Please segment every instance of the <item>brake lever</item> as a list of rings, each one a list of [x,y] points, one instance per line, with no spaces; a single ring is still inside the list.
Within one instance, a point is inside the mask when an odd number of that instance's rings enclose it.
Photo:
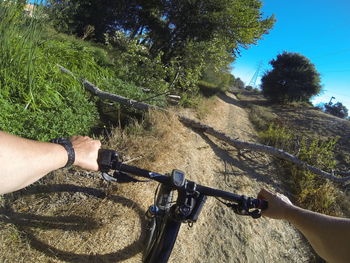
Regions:
[[[226,203],[227,206],[233,209],[234,213],[239,214],[237,215],[250,216],[255,219],[262,217],[261,216],[261,210],[257,209],[256,209],[252,211],[248,211],[250,210],[246,208],[241,206],[241,205],[229,203]]]
[[[102,178],[106,181],[111,182],[118,182],[117,178],[115,178],[107,173],[105,172],[100,173],[102,174]]]

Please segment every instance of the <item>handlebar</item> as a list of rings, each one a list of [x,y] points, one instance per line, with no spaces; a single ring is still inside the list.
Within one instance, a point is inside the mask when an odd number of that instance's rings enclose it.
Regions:
[[[184,179],[184,183],[180,185],[174,185],[170,176],[157,173],[125,164],[119,161],[119,157],[117,152],[113,150],[100,149],[98,157],[99,170],[104,173],[107,173],[111,170],[115,170],[114,176],[103,177],[107,180],[127,182],[136,181],[140,181],[127,175],[130,174],[150,179],[169,186],[179,191],[194,192],[207,196],[218,197],[234,203],[223,203],[234,210],[235,213],[242,215],[249,215],[255,218],[261,217],[261,210],[267,209],[268,205],[267,201],[244,196],[245,195],[239,195],[221,190],[199,185],[192,181]],[[253,211],[249,211],[252,209],[257,209]]]

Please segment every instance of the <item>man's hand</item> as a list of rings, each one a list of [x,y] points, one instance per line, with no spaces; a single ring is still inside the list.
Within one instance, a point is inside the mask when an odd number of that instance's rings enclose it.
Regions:
[[[94,140],[87,136],[74,136],[69,139],[72,143],[75,153],[75,160],[74,165],[78,166],[84,169],[95,171],[97,171],[99,167],[97,162],[98,152],[101,146],[101,142],[98,140]]]
[[[328,262],[337,263],[341,263],[350,262],[350,256],[349,251],[350,247],[349,243],[350,237],[350,219],[329,216],[303,209],[292,204],[286,196],[279,194],[274,194],[262,188],[258,195],[258,199],[263,199],[268,201],[268,209],[262,211],[262,215],[276,219],[285,219],[301,231],[317,253]]]
[[[294,206],[289,199],[285,196],[279,193],[275,194],[265,189],[261,189],[261,190],[258,195],[258,199],[262,199],[268,201],[268,209],[262,211],[262,215],[265,216],[275,219],[286,219],[287,214],[290,209]]]

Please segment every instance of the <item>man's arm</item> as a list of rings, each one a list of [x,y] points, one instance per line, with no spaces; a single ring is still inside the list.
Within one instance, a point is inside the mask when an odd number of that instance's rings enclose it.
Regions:
[[[19,137],[0,131],[0,194],[8,193],[23,188],[36,181],[48,173],[59,168],[64,167],[67,162],[68,158],[67,152],[64,147],[58,144],[35,141]],[[74,164],[85,169],[94,170],[98,170],[97,157],[101,143],[97,140],[93,140],[89,137],[73,136],[71,140],[75,153],[75,160]]]
[[[287,197],[279,194],[274,194],[264,189],[262,189],[258,195],[258,198],[267,200],[269,204],[269,208],[261,213],[265,216],[276,219],[284,219],[288,221],[301,231],[318,254],[323,258],[329,262],[335,263],[336,262],[350,262],[350,219],[340,218],[325,215],[300,208],[292,204]]]

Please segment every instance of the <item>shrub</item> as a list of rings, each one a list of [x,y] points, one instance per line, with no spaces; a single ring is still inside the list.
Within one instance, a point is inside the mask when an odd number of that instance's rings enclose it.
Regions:
[[[264,131],[269,128],[269,124],[275,120],[276,118],[275,114],[273,114],[269,108],[261,106],[255,105],[249,105],[250,109],[249,113],[249,117],[250,121],[254,124],[255,128],[259,131]]]
[[[213,96],[219,92],[223,90],[222,89],[216,85],[202,80],[203,81],[199,81],[198,84],[199,90],[202,95],[206,97],[210,97]]]
[[[340,102],[338,102],[334,104],[330,103],[324,104],[324,111],[327,113],[331,114],[340,118],[346,118],[348,115],[348,109]]]
[[[260,90],[258,88],[254,88],[253,91],[256,93],[260,93]]]
[[[224,70],[219,70],[212,66],[208,66],[203,72],[202,74],[201,81],[203,81],[207,83],[210,83],[218,87],[223,88],[223,89],[228,88],[234,85],[235,79],[233,75],[229,73],[230,68],[228,68]]]
[[[297,53],[284,52],[275,59],[270,62],[273,68],[272,70],[265,73],[262,78],[261,88],[264,96],[275,102],[284,103],[294,101],[308,101],[313,96],[318,94],[321,91],[320,76],[315,67],[307,58]]]
[[[138,43],[138,40],[130,39],[122,32],[116,31],[113,36],[106,36],[106,44],[109,46],[110,56],[115,58],[113,62],[113,69],[117,77],[127,82],[131,82],[137,86],[147,89],[154,93],[163,93],[168,89],[169,83],[165,80],[168,79],[173,80],[173,73],[171,68],[164,66],[161,60],[161,52],[156,57],[152,57],[149,52],[149,49]]]
[[[294,191],[297,196],[297,203],[308,209],[318,212],[334,215],[338,213],[336,205],[337,193],[333,185],[325,179],[318,176],[306,170],[295,167],[290,167],[290,173],[294,180]],[[334,148],[338,138],[332,138],[328,140],[320,140],[316,139],[307,144],[305,140],[302,141],[298,158],[303,161],[309,164],[317,167],[321,169],[330,171],[334,169],[336,164],[334,156]]]
[[[274,147],[286,150],[289,150],[290,143],[293,139],[293,134],[286,126],[282,126],[271,123],[266,130],[259,132],[259,137],[265,144],[270,145]]]
[[[240,78],[236,78],[235,82],[234,83],[235,87],[239,88],[240,89],[244,89],[245,88],[245,84]]]
[[[289,186],[295,197],[295,202],[302,207],[318,212],[333,215],[339,214],[339,210],[337,202],[338,193],[332,183],[321,177],[312,173],[307,170],[297,167],[290,162],[283,160],[277,160],[280,167],[282,167],[283,174],[286,178]],[[315,139],[308,143],[306,139],[302,138],[300,142],[300,147],[294,132],[286,127],[274,124],[270,124],[267,129],[259,132],[259,136],[262,142],[271,146],[282,149],[289,152],[293,152],[299,147],[299,151],[296,156],[301,160],[311,165],[327,171],[330,171],[335,168],[336,162],[334,156],[334,148],[338,138],[332,138],[325,140]]]

